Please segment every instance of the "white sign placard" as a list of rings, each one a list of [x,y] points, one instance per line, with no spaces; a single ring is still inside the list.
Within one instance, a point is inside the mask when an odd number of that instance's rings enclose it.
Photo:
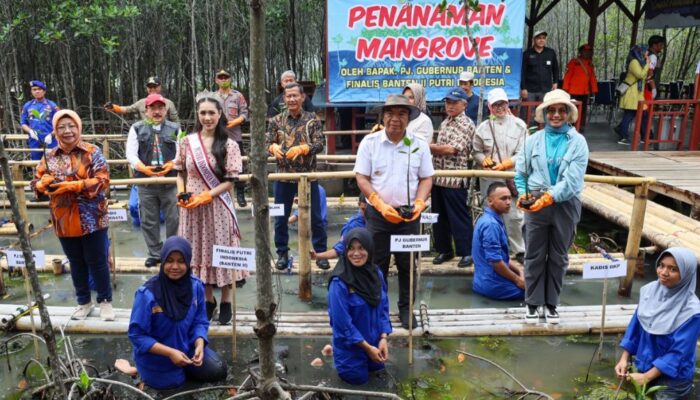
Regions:
[[[437,213],[422,213],[420,219],[420,223],[427,224],[432,224],[437,223],[439,214]]]
[[[594,262],[584,264],[583,269],[583,279],[600,279],[620,277],[625,276],[627,271],[627,260],[618,260],[616,261]]]
[[[109,210],[108,208],[109,221],[112,222],[127,221],[127,210],[122,208],[110,208]]]
[[[4,253],[6,253],[9,268],[10,267],[25,267],[25,262],[23,254],[21,251],[8,250]],[[45,266],[45,252],[42,250],[32,252],[34,257],[35,265],[41,267]]]
[[[390,252],[406,252],[425,251],[429,251],[430,247],[430,235],[391,235],[391,239]]]
[[[218,267],[228,269],[242,270],[255,271],[255,255],[256,253],[254,248],[243,248],[214,245],[213,248],[213,256],[212,265]]]
[[[270,204],[269,207],[269,216],[271,217],[284,216],[284,204]]]

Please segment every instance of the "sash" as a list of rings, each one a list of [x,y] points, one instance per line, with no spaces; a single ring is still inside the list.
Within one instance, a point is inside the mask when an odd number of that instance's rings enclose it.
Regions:
[[[201,136],[199,134],[190,136],[189,145],[188,147],[195,166],[198,173],[210,190],[211,190],[221,183],[215,174],[212,168],[201,140]],[[217,197],[223,204],[233,217],[234,233],[240,238],[241,236],[238,224],[232,197],[229,190],[218,195]]]

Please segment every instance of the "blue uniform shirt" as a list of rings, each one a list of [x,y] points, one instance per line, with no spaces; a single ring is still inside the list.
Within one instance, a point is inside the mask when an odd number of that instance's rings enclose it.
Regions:
[[[362,214],[359,210],[355,215],[351,216],[343,226],[341,230],[341,236],[337,243],[333,247],[339,257],[343,257],[344,252],[345,248],[343,241],[343,237],[351,230],[355,228],[362,227],[362,228],[366,227],[366,222]]]
[[[655,366],[665,376],[672,379],[693,381],[696,362],[696,344],[700,335],[700,314],[696,315],[688,320],[670,334],[664,335],[654,335],[645,331],[639,321],[635,312],[628,326],[620,346],[635,356],[635,365],[639,372],[646,372]]]
[[[516,300],[524,298],[524,291],[511,281],[496,272],[491,263],[502,261],[509,265],[509,257],[508,240],[505,225],[501,216],[487,206],[475,225],[472,243],[472,254],[475,268],[473,282],[473,291],[487,297],[498,300]]]
[[[128,330],[128,335],[134,349],[133,354],[135,364],[142,379],[148,386],[158,390],[174,388],[183,384],[186,380],[184,369],[173,364],[168,357],[153,354],[148,352],[157,342],[181,351],[191,357],[194,353],[194,344],[197,338],[203,338],[206,346],[208,339],[209,322],[206,317],[206,313],[203,283],[197,278],[191,277],[193,292],[193,301],[185,318],[179,321],[172,320],[164,314],[156,301],[152,292],[142,285],[136,292]]]
[[[41,148],[42,146],[44,137],[53,131],[52,121],[54,115],[57,111],[57,105],[52,101],[45,98],[41,102],[34,99],[25,103],[22,109],[20,120],[20,124],[28,126],[38,134],[39,142],[28,137],[28,144],[30,148]],[[32,153],[32,159],[41,159],[42,155],[39,151],[38,153]],[[51,144],[46,148],[53,148],[57,146],[57,141],[54,137]]]
[[[319,190],[319,194],[320,210],[323,226],[327,227],[328,223],[327,218],[327,206],[326,193],[324,188],[319,184],[318,186]],[[298,208],[293,211],[293,215],[298,217]]]
[[[467,100],[467,106],[465,110],[465,114],[470,118],[475,125],[477,124],[478,111],[479,97],[477,94],[472,94]]]

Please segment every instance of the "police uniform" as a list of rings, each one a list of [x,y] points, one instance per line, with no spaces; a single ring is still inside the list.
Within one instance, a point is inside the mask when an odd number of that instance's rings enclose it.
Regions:
[[[38,140],[28,137],[28,146],[32,149],[41,149],[44,144],[44,140],[46,136],[51,134],[53,130],[52,123],[53,116],[57,111],[57,103],[45,98],[41,101],[34,99],[29,101],[24,104],[22,110],[20,120],[21,125],[26,125],[36,132]],[[42,151],[33,151],[31,154],[31,160],[40,160],[43,156]],[[50,144],[46,145],[47,148],[53,148],[57,146],[57,140],[54,139]]]

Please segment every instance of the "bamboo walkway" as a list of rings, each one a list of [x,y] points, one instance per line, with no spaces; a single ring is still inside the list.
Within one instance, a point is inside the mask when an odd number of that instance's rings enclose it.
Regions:
[[[661,248],[680,246],[690,248],[700,260],[700,222],[653,202],[649,201],[647,205],[642,234],[645,238]],[[586,182],[583,194],[583,205],[587,208],[615,223],[629,229],[634,198],[633,194],[612,185]],[[699,178],[700,183],[700,172],[694,172]]]
[[[574,306],[558,308],[561,319],[560,325],[552,325],[544,323],[528,324],[524,323],[524,308],[443,309],[414,311],[419,322],[413,334],[440,337],[479,336],[489,335],[498,336],[547,336],[600,333],[602,306]],[[80,321],[69,320],[74,307],[48,307],[53,327],[63,326],[66,333],[79,334],[123,334],[127,332],[130,314],[130,309],[115,309],[116,320],[107,322],[99,320],[99,311],[95,309],[86,320]],[[283,313],[278,317],[276,337],[314,336],[328,337],[332,335],[327,313],[323,312],[306,312],[302,313]],[[637,305],[608,305],[606,309],[605,333],[622,333],[626,328]],[[236,334],[241,337],[254,337],[255,315],[251,312],[237,312],[236,317]],[[210,325],[209,336],[231,336],[232,326]],[[0,304],[0,321],[12,319],[10,315],[16,312],[17,305]],[[390,317],[394,330],[392,336],[408,336],[408,331],[400,327],[397,313],[392,313]],[[32,327],[29,314],[16,320],[15,329],[21,331],[30,331]],[[36,329],[42,329],[37,310],[34,310],[34,321]]]

